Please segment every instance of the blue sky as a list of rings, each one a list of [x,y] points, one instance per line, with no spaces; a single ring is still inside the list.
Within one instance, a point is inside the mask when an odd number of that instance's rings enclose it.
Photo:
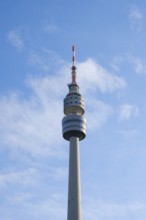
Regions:
[[[68,167],[68,147],[69,143],[62,138],[61,121],[63,117],[63,99],[68,91],[67,85],[71,80],[71,48],[74,43],[76,48],[77,79],[80,86],[80,90],[85,99],[86,107],[86,117],[88,122],[86,139],[80,143],[82,200],[83,220],[146,220],[146,159],[145,135],[146,125],[146,101],[145,97],[146,89],[146,52],[145,48],[146,30],[146,3],[141,0],[113,0],[109,1],[105,0],[73,0],[64,0],[60,1],[54,0],[38,0],[14,1],[2,0],[0,4],[0,25],[1,29],[0,54],[1,65],[0,92],[0,219],[5,220],[19,219],[24,220],[39,220],[43,219],[62,220],[66,219],[67,213]]]

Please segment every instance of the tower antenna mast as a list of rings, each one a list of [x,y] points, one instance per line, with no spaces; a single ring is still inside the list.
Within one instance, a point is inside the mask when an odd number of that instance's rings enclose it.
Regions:
[[[76,66],[74,65],[75,61],[75,46],[73,44],[72,49],[72,66]]]
[[[72,71],[72,83],[75,84],[76,84],[76,72],[75,59],[75,46],[72,46],[72,69],[71,67]]]

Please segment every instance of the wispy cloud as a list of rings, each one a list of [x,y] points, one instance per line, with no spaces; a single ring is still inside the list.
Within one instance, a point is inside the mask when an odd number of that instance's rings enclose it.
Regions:
[[[146,74],[146,62],[144,62],[144,60],[139,57],[130,56],[129,59],[130,61],[133,65],[135,73],[140,74]]]
[[[46,191],[48,194],[42,198],[42,195],[38,195],[40,196],[38,199],[37,195],[40,191],[40,189],[39,188],[37,192],[35,191],[36,195],[35,196],[32,192],[30,193],[25,191],[25,193],[21,191],[21,192],[14,193],[13,195],[8,195],[7,198],[0,208],[0,217],[5,217],[2,219],[11,219],[20,218],[21,213],[23,213],[23,215],[21,218],[22,220],[30,218],[37,219],[46,219],[51,218],[52,220],[59,219],[63,220],[66,216],[66,196],[63,194],[48,192],[46,186]],[[8,208],[6,207],[10,207],[8,213]],[[36,200],[37,197],[37,202]]]
[[[32,66],[39,71],[41,71],[43,73],[49,73],[50,70],[55,69],[53,70],[59,69],[57,68],[61,66],[66,63],[65,62],[60,56],[59,56],[54,52],[50,50],[46,49],[42,49],[40,52],[32,51],[29,53],[28,63]]]
[[[86,101],[88,109],[88,112],[87,110],[86,115],[88,123],[88,129],[92,129],[101,128],[102,125],[110,118],[113,113],[113,107],[108,104],[105,103],[98,100],[99,99],[94,99],[90,97],[87,97]]]
[[[111,63],[112,70],[115,72],[120,72],[121,68],[126,64],[126,65],[130,65],[130,69],[132,67],[134,71],[134,73],[141,74],[146,74],[146,64],[145,59],[134,55],[129,53],[127,53],[122,56],[120,56],[114,57]]]
[[[44,32],[51,34],[59,32],[60,29],[59,28],[56,24],[52,23],[48,23],[48,24],[44,26]]]
[[[28,168],[27,170],[19,171],[18,170],[16,171],[12,170],[6,171],[1,172],[0,175],[0,189],[7,186],[7,185],[11,185],[10,184],[14,186],[14,184],[18,185],[18,183],[21,187],[25,187],[25,188],[29,186],[29,187],[34,185],[37,181],[36,179],[37,177],[37,171],[33,168]]]
[[[1,141],[1,145],[9,146],[12,148],[30,152],[33,155],[59,155],[61,148],[56,149],[55,143],[57,147],[57,142],[61,144],[61,132],[62,106],[60,102],[59,97],[53,98],[55,94],[55,86],[54,89],[54,94],[52,90],[53,84],[54,79],[44,78],[42,79],[30,79],[28,83],[33,90],[33,95],[28,99],[24,99],[16,94],[10,94],[9,96],[0,98],[0,112],[1,114],[0,119]],[[56,112],[54,116],[54,109],[56,109]]]
[[[139,113],[139,108],[136,106],[129,104],[126,103],[126,104],[121,105],[119,108],[119,116],[120,120],[126,120],[130,119],[130,118],[138,115]]]
[[[54,179],[57,180],[61,180],[65,178],[65,176],[67,180],[68,170],[65,166],[65,168],[63,167],[58,167],[60,168],[53,169],[53,170],[52,174]]]
[[[50,194],[47,199],[41,200],[40,198],[39,202],[36,203],[35,201],[28,201],[24,203],[22,207],[25,207],[25,211],[26,209],[27,211],[25,214],[26,217],[28,214],[29,218],[31,216],[35,219],[42,219],[40,218],[46,219],[51,218],[52,220],[59,219],[65,219],[66,215],[66,211],[65,207],[66,207],[65,201],[66,203],[66,198],[64,195],[57,193],[56,194],[50,193]]]
[[[37,203],[32,203],[27,205],[30,215],[34,217],[35,218],[46,218],[44,219],[50,218],[55,220],[56,219],[65,219],[66,215],[65,203],[64,201],[66,201],[65,197],[62,195],[59,196],[59,194],[55,194],[50,196],[50,199],[43,201],[41,201]]]
[[[7,35],[8,39],[9,43],[10,42],[12,46],[16,47],[18,49],[22,49],[24,47],[24,43],[20,33],[18,30],[11,30],[10,32],[9,30],[8,37]]]
[[[94,91],[94,93],[97,89],[104,93],[107,92],[113,92],[115,91],[124,89],[126,86],[126,82],[123,78],[116,75],[112,74],[107,70],[99,64],[92,59],[89,59],[84,62],[78,64],[79,79],[81,83],[81,86],[83,90],[87,90],[91,92]]]
[[[142,30],[143,24],[143,15],[141,11],[137,6],[133,6],[133,8],[132,6],[129,13],[129,17],[130,25],[131,29],[136,31],[139,32]]]
[[[120,203],[120,204],[112,202],[106,202],[98,200],[90,199],[89,198],[87,205],[86,203],[86,207],[83,209],[85,210],[84,217],[85,220],[89,219],[92,220],[100,219],[101,220],[105,219],[114,220],[118,218],[119,220],[124,218],[125,219],[127,220],[134,215],[135,216],[141,216],[146,217],[146,204],[144,203],[138,202],[126,203],[128,204],[122,203],[124,204]]]
[[[142,62],[143,61],[139,58],[135,58],[134,60],[135,68],[135,72],[139,74],[141,74],[143,72],[144,68]]]
[[[117,56],[115,57],[114,57],[111,63],[112,70],[115,72],[119,72],[120,71],[120,67],[122,63],[124,60],[124,56]]]

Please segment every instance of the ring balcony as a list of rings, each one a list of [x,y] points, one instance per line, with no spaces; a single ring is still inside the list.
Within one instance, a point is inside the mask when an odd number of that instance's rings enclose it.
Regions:
[[[80,115],[71,114],[73,115],[68,115],[64,117],[62,121],[63,135],[64,139],[69,140],[70,140],[70,138],[74,136],[79,138],[79,140],[81,140],[85,138],[86,134],[86,120],[84,116]]]

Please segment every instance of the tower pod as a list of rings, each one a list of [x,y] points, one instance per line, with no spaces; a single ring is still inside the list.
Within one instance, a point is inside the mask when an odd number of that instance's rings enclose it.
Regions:
[[[76,114],[83,115],[84,113],[84,100],[80,93],[79,92],[79,87],[76,83],[72,84],[74,83],[68,85],[69,89],[69,93],[67,95],[64,100],[64,113],[65,115],[72,114]]]
[[[80,139],[78,140],[83,140],[85,138],[86,134],[86,120],[84,116],[80,115],[71,114],[73,115],[68,115],[64,117],[62,121],[63,135],[64,139],[69,140],[70,140],[71,137],[77,137]]]

